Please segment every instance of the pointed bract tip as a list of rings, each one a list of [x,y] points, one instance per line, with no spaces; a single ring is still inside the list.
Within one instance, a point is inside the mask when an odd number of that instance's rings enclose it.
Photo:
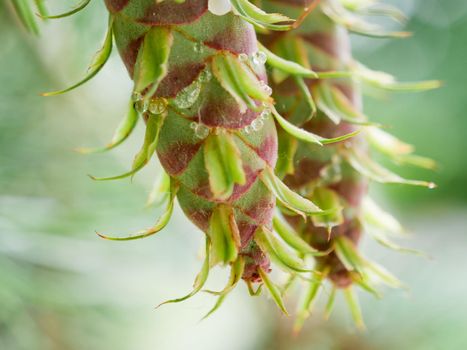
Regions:
[[[425,82],[426,90],[438,89],[439,88],[444,86],[445,84],[445,82],[440,80],[430,80]]]
[[[406,31],[404,32],[400,32],[394,33],[394,36],[400,38],[408,38],[413,36],[413,32]]]
[[[167,301],[162,302],[155,306],[154,309],[155,310],[159,309],[161,306],[168,304],[172,302],[171,300],[167,300]]]
[[[303,312],[298,315],[293,325],[292,331],[292,335],[295,337],[297,337],[301,332],[303,328],[305,321],[310,315],[307,311],[306,313]]]
[[[96,235],[103,239],[113,241],[125,241],[137,239],[143,237],[140,235],[131,235],[123,237],[118,237],[106,235],[101,233],[97,231],[95,231]]]
[[[122,237],[118,237],[106,235],[101,233],[97,231],[94,232],[100,237],[106,240],[115,241],[127,241],[134,240],[146,237],[146,236],[149,236],[143,233],[145,232],[139,232],[135,234],[131,234],[127,236]]]
[[[106,235],[99,233],[101,232],[95,231],[95,234],[101,238],[104,239],[108,240],[109,239]]]
[[[82,10],[89,4],[91,0],[82,0],[81,2],[76,5],[76,7],[75,7],[70,10],[66,12],[54,15],[49,15],[45,13],[35,13],[37,14],[35,15],[44,20],[51,19],[58,19],[70,16]]]
[[[360,322],[356,322],[355,325],[358,331],[363,333],[367,331],[367,328],[364,322],[362,321]]]
[[[84,155],[89,154],[96,153],[96,149],[92,148],[82,147],[78,147],[73,149],[73,152],[78,153]]]
[[[78,147],[71,150],[73,151],[73,152],[81,154],[86,154],[86,148],[82,147]]]
[[[330,242],[332,235],[332,228],[333,227],[329,226],[327,228],[328,237],[327,235],[328,242]]]

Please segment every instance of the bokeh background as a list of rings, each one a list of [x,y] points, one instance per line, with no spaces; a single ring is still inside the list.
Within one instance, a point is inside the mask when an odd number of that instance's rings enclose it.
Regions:
[[[203,322],[198,321],[215,301],[207,295],[200,295],[187,302],[154,310],[157,303],[188,291],[200,265],[202,234],[177,211],[168,228],[157,236],[141,241],[122,243],[97,239],[94,231],[125,233],[150,225],[161,209],[144,209],[145,198],[158,169],[157,165],[148,167],[132,181],[94,183],[85,174],[106,175],[121,173],[128,168],[142,136],[142,124],[128,142],[111,153],[85,156],[73,152],[74,147],[101,145],[108,141],[125,108],[132,86],[115,52],[101,73],[88,84],[64,96],[49,98],[40,97],[38,93],[65,86],[79,78],[104,35],[106,22],[102,1],[94,1],[86,10],[72,18],[49,22],[41,27],[41,37],[32,37],[20,28],[4,0],[0,6],[0,350],[97,349],[101,350],[252,349],[467,349],[467,163],[465,154],[467,150],[467,91],[467,2],[454,0],[392,0],[411,16],[406,29],[416,32],[413,37],[403,40],[383,40],[353,37],[356,57],[373,68],[386,70],[405,80],[435,78],[443,80],[446,85],[440,90],[426,93],[387,96],[382,100],[367,99],[366,113],[393,127],[394,133],[415,145],[419,154],[431,156],[440,163],[436,173],[409,168],[401,170],[401,174],[435,181],[440,186],[434,191],[400,186],[372,186],[373,195],[396,215],[413,234],[404,244],[422,249],[433,256],[432,260],[399,254],[380,247],[369,239],[361,244],[365,254],[386,266],[410,286],[410,291],[387,290],[382,301],[360,294],[368,331],[363,334],[355,331],[345,306],[340,300],[330,322],[323,322],[321,303],[300,337],[291,337],[288,318],[281,316],[267,297],[249,298],[243,285],[232,294],[220,310]],[[72,1],[50,1],[49,6],[58,12],[71,6]],[[226,270],[213,273],[212,286],[221,286],[226,277]],[[294,298],[290,298],[289,307],[293,309]]]

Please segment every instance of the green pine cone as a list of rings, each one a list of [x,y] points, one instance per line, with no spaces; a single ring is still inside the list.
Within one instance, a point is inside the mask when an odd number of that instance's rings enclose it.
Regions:
[[[271,56],[276,55],[318,74],[314,78],[303,74],[286,74],[277,66],[272,65],[270,80],[277,109],[288,121],[320,136],[332,138],[361,129],[360,135],[338,143],[322,147],[297,141],[279,132],[279,159],[276,171],[283,176],[287,185],[313,202],[328,213],[304,221],[301,217],[284,212],[285,218],[301,237],[313,247],[326,255],[315,257],[317,271],[320,273],[319,282],[311,282],[300,307],[295,329],[300,329],[305,319],[309,315],[321,281],[326,278],[330,280],[333,287],[329,300],[327,314],[331,310],[336,289],[343,289],[357,325],[363,326],[357,300],[351,289],[354,284],[378,295],[373,283],[376,278],[392,286],[402,285],[395,278],[379,266],[368,261],[360,255],[357,247],[372,209],[366,194],[370,180],[386,183],[405,183],[430,187],[430,183],[404,179],[382,167],[371,160],[370,145],[395,159],[403,153],[407,155],[413,150],[390,135],[378,129],[362,112],[362,96],[357,82],[370,83],[380,88],[393,89],[398,83],[390,79],[394,85],[386,85],[375,78],[384,76],[379,72],[373,72],[352,59],[349,30],[358,31],[343,19],[349,15],[359,18],[338,1],[332,0],[298,2],[285,0],[278,0],[268,3],[266,10],[279,12],[294,18],[300,18],[301,24],[294,30],[266,35],[260,37]],[[383,146],[385,140],[391,141]]]
[[[270,227],[275,201],[272,194],[259,178],[259,174],[267,167],[274,168],[277,156],[277,141],[275,125],[261,104],[270,100],[262,85],[267,83],[263,65],[247,66],[238,57],[253,56],[257,51],[256,37],[252,26],[231,13],[219,17],[208,12],[207,1],[186,1],[180,4],[175,2],[129,1],[125,5],[117,1],[107,1],[107,5],[114,18],[114,35],[121,56],[135,82],[136,106],[148,121],[162,119],[156,150],[159,160],[169,175],[181,207],[189,218],[208,235],[212,243],[211,264],[222,263],[234,263],[240,256],[247,258],[243,278],[254,281],[260,279],[257,269],[269,270],[269,261],[252,242],[255,231],[262,226]],[[243,100],[237,101],[229,91],[231,82],[223,75],[238,74],[240,70],[246,77],[239,77],[257,84],[251,87],[253,97],[248,96],[248,106]],[[163,42],[170,52],[167,61],[161,64],[166,69],[157,87],[152,86],[155,77],[148,79],[149,84],[139,83],[145,72],[157,58]],[[226,65],[231,63],[235,65],[234,69]]]
[[[113,240],[127,240],[147,237],[162,230],[170,220],[176,198],[187,217],[206,234],[205,259],[192,292],[168,303],[186,300],[204,288],[211,266],[230,265],[231,273],[227,286],[221,291],[211,293],[220,297],[208,315],[219,307],[226,296],[243,277],[252,295],[259,293],[261,285],[255,292],[251,285],[257,281],[266,287],[281,310],[286,312],[281,296],[283,292],[268,277],[271,261],[290,274],[309,280],[309,286],[299,312],[296,329],[300,328],[309,313],[322,281],[326,278],[334,285],[326,312],[331,310],[336,289],[343,289],[357,325],[363,324],[352,285],[356,284],[368,291],[378,294],[372,283],[374,276],[392,286],[400,286],[399,281],[379,266],[362,258],[357,248],[363,229],[400,230],[398,223],[366,197],[369,181],[434,187],[433,183],[404,179],[373,161],[370,150],[376,150],[395,162],[433,168],[433,161],[412,154],[413,148],[372,124],[362,111],[360,84],[390,91],[419,91],[438,87],[440,82],[400,83],[388,74],[371,70],[352,58],[348,31],[376,37],[405,37],[407,32],[388,32],[378,26],[364,21],[359,13],[382,14],[400,20],[400,13],[389,6],[375,7],[373,2],[326,0],[276,0],[263,3],[266,12],[247,0],[104,0],[109,13],[108,31],[102,48],[95,56],[84,79],[67,89],[43,94],[49,96],[70,91],[94,77],[109,59],[114,40],[134,85],[127,114],[108,146],[98,149],[80,149],[84,153],[100,152],[117,147],[130,135],[140,116],[147,125],[142,147],[134,159],[132,169],[125,174],[96,180],[113,180],[132,176],[146,165],[156,153],[165,171],[151,196],[151,202],[167,202],[165,211],[153,227],[125,237],[101,236]],[[22,2],[12,0],[23,24],[34,32],[38,32],[32,9]],[[53,16],[47,15],[42,0],[36,0],[42,18],[59,18],[71,15],[85,8],[90,1],[85,0],[69,12]],[[378,241],[397,250],[405,251],[379,234]],[[316,270],[308,267],[306,257],[315,256]],[[291,227],[274,214],[277,205]],[[262,44],[258,44],[255,29],[259,33]]]

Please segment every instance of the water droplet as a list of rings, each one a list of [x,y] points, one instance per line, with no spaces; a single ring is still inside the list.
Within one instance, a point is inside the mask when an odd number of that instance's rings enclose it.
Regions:
[[[179,108],[189,108],[195,103],[199,96],[201,89],[201,85],[199,81],[195,80],[192,84],[186,87],[179,92],[173,101],[174,104]]]
[[[212,78],[212,74],[209,69],[204,69],[200,74],[198,78],[200,82],[209,82]]]
[[[273,95],[272,94],[272,88],[265,83],[265,82],[261,80],[260,83],[261,86],[264,92],[269,96]]]
[[[259,52],[254,53],[252,57],[252,62],[256,65],[262,65],[266,63],[267,59],[267,57],[265,53],[261,51],[257,51]]]
[[[199,123],[193,122],[190,123],[190,128],[194,130],[195,128],[196,130],[196,128],[198,124]]]
[[[248,125],[244,127],[243,130],[244,133],[249,134],[253,131],[253,129],[251,125]]]
[[[204,50],[203,43],[199,42],[196,42],[194,45],[194,51],[198,53],[202,53]]]
[[[243,53],[241,53],[238,55],[238,59],[242,62],[244,62],[248,61],[249,58],[247,54]]]
[[[226,14],[230,11],[231,11],[232,7],[230,0],[211,0],[209,1],[208,2],[208,10],[215,15],[220,16],[222,16]]]
[[[268,119],[271,113],[271,109],[270,108],[267,108],[263,109],[263,110],[260,115],[260,118],[264,120]]]
[[[324,167],[320,170],[320,176],[322,180],[326,183],[336,183],[341,181],[342,179],[342,172],[341,168],[339,164],[333,161],[332,163]]]
[[[210,129],[206,126],[202,124],[197,124],[194,130],[197,138],[202,139],[206,138],[209,134],[210,133]]]
[[[258,118],[251,123],[252,130],[259,131],[264,125],[264,121],[262,119]]]
[[[154,98],[150,100],[148,107],[149,112],[153,114],[160,114],[164,113],[167,109],[167,103],[166,99],[162,98]]]
[[[142,114],[146,112],[148,108],[148,104],[149,104],[147,100],[143,99],[141,99],[135,103],[135,108],[138,113]]]
[[[133,90],[131,97],[132,101],[136,102],[141,100],[142,98],[142,94],[140,92],[134,91]]]

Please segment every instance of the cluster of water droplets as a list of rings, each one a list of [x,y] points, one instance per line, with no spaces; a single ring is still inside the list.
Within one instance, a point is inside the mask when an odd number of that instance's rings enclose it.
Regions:
[[[271,113],[271,108],[266,105],[264,109],[263,109],[258,117],[252,121],[250,125],[245,126],[242,131],[246,134],[248,134],[261,130],[264,125],[265,120],[266,120],[270,117]]]
[[[177,107],[183,109],[190,108],[198,99],[201,92],[202,84],[208,82],[212,79],[212,74],[208,68],[206,68],[200,73],[197,79],[193,81],[190,85],[181,90],[175,97],[172,102]]]
[[[180,91],[173,100],[173,103],[176,107],[184,109],[191,107],[196,102],[199,97],[203,83],[209,82],[212,78],[212,74],[208,68],[207,68],[202,71],[201,72],[196,80],[191,84]],[[142,114],[148,111],[153,114],[163,114],[167,109],[168,101],[164,98],[160,97],[156,97],[149,99],[145,98],[140,92],[134,91],[132,94],[132,99],[135,104],[135,108],[138,113]]]
[[[253,120],[250,125],[245,126],[242,130],[243,133],[248,134],[258,131],[262,129],[266,120],[270,117],[271,113],[271,108],[266,104],[264,104],[264,108],[256,119]],[[223,131],[226,132],[221,128],[215,128],[211,129],[211,128],[202,123],[194,122],[194,121],[190,123],[190,127],[194,132],[195,137],[199,139],[204,139],[212,132],[217,135]]]
[[[134,102],[134,106],[137,112],[142,114],[143,113],[147,110],[148,105],[148,101],[144,99],[143,98],[142,94],[140,92],[134,91],[132,94],[132,101]]]
[[[262,90],[269,96],[271,96],[273,91],[271,87],[268,85],[262,80],[261,79],[260,83]]]
[[[261,65],[265,64],[267,60],[267,55],[263,52],[261,51],[257,51],[250,56],[244,53],[239,53],[238,58],[241,62],[245,62],[250,61],[255,65]]]
[[[135,108],[138,113],[143,114],[148,111],[152,114],[157,115],[164,113],[167,109],[168,102],[165,98],[157,97],[152,98],[148,100],[148,99],[144,98],[140,92],[132,92],[132,99],[135,104]]]
[[[179,108],[184,109],[191,107],[197,100],[200,94],[201,90],[201,83],[197,80],[181,90],[172,101],[175,106]]]
[[[205,68],[200,74],[198,77],[198,80],[203,83],[208,82],[212,79],[212,75],[211,71],[207,68]]]
[[[241,53],[237,56],[240,61],[245,63],[250,61],[256,66],[261,66],[265,64],[267,60],[267,56],[264,52],[260,51],[258,51],[249,56],[245,53]],[[260,81],[261,87],[269,97],[272,93],[272,88],[265,83],[264,81]]]
[[[194,51],[201,54],[202,53],[204,52],[204,46],[202,42],[195,42],[193,48]]]

